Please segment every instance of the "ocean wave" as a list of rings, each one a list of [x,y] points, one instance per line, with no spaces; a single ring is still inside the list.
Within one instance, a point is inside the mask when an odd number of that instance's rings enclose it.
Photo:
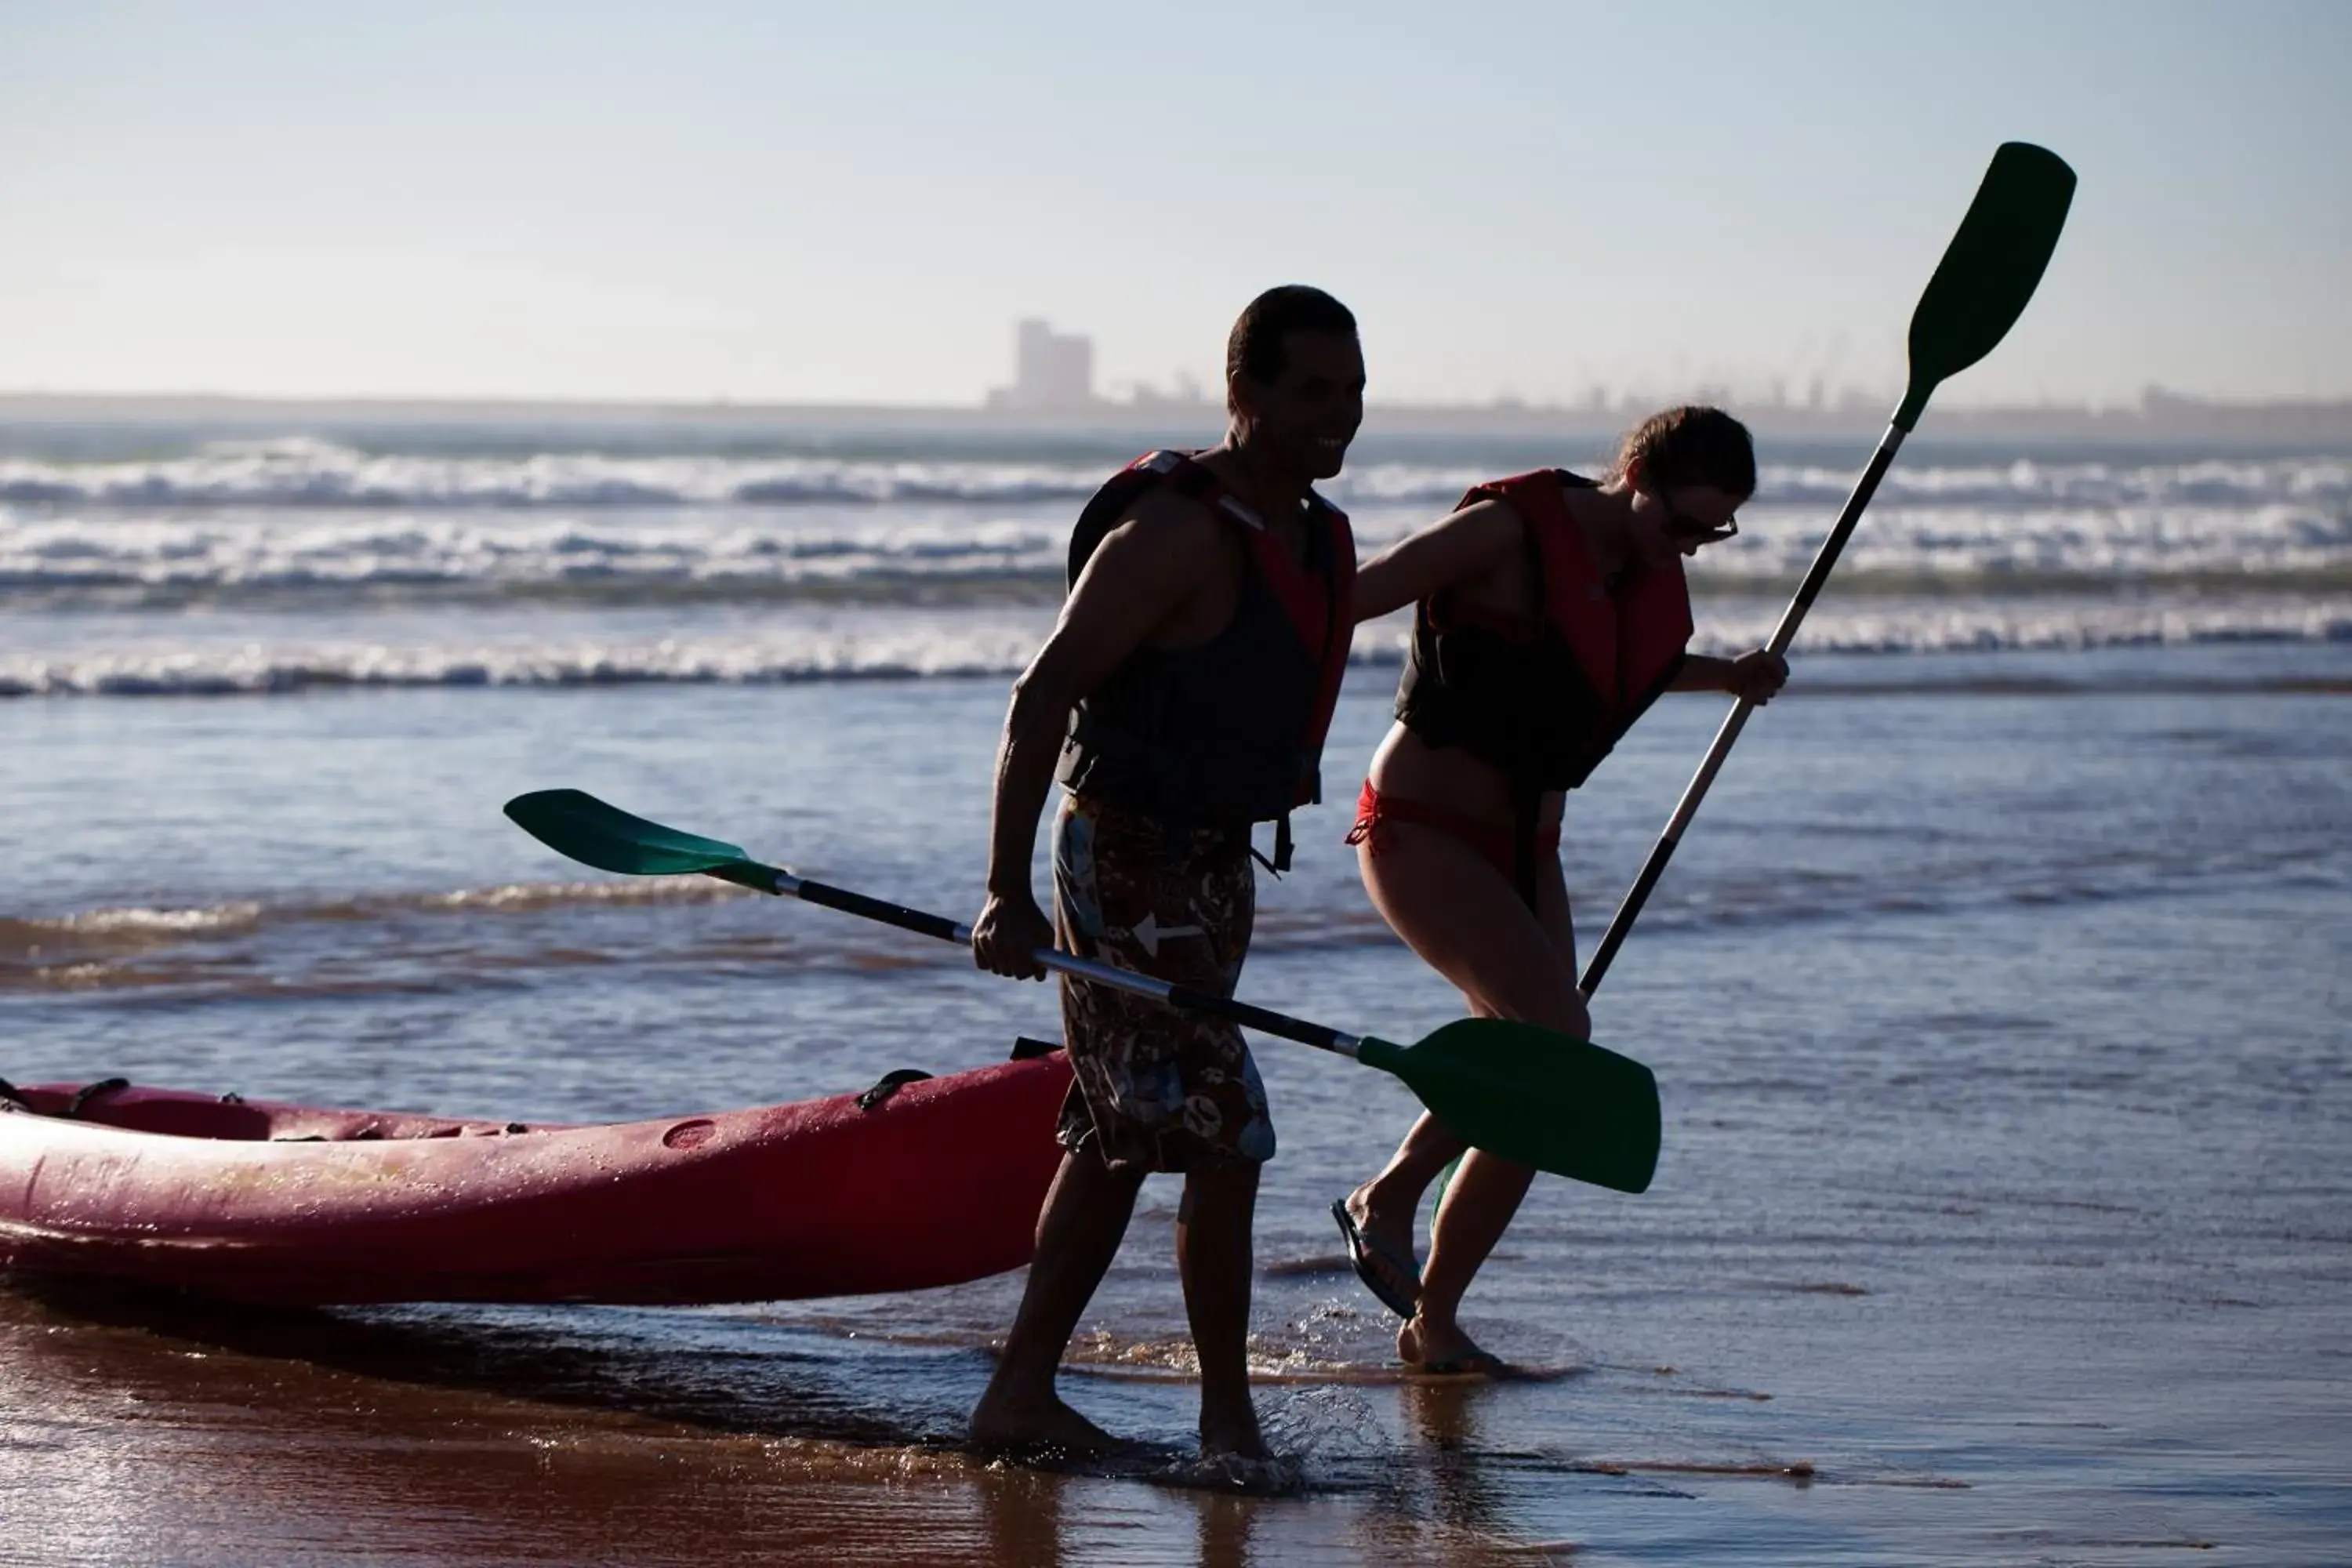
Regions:
[[[190,454],[84,462],[27,456],[0,457],[0,505],[125,511],[197,511],[225,508],[406,510],[929,505],[1069,510],[1093,493],[1114,464],[1097,458],[1033,460],[1004,458],[605,452],[465,453],[373,452],[331,440],[300,438],[212,444]],[[2232,509],[2280,504],[2341,516],[2352,503],[2352,458],[2309,457],[2144,462],[2020,460],[2003,465],[1899,461],[1881,483],[1883,500],[1898,504],[2001,510],[2197,506]],[[1493,471],[1466,463],[1363,460],[1322,488],[1341,506],[1405,507],[1437,515]],[[1833,511],[1848,492],[1854,472],[1806,463],[1767,463],[1759,471],[1759,502]]]
[[[252,929],[261,918],[261,904],[240,900],[198,908],[155,908],[141,906],[98,910],[44,919],[21,920],[0,917],[0,964],[131,952]]]
[[[0,917],[0,963],[121,952],[248,933],[263,925],[375,919],[404,913],[522,912],[555,909],[708,903],[753,896],[743,889],[697,876],[659,876],[616,881],[515,882],[436,892],[393,893],[271,904],[245,899],[196,906],[121,906],[38,917]]]
[[[659,603],[1053,603],[1062,593],[1067,518],[975,516],[927,505],[850,514],[739,510],[694,516],[230,512],[173,518],[0,515],[0,607],[170,609],[185,605],[523,602]],[[1846,548],[1838,580],[1841,592],[1872,594],[2083,592],[2099,585],[2258,586],[2308,593],[2352,587],[2352,512],[2280,503],[2237,510],[2205,506],[2016,512],[1886,504],[1874,510]],[[1801,577],[1829,524],[1822,514],[1759,502],[1743,513],[1741,534],[1701,556],[1691,576],[1699,594],[1785,589]],[[1360,549],[1368,555],[1424,519],[1394,510],[1360,518]]]
[[[833,599],[1039,598],[1058,593],[1065,539],[1043,528],[997,522],[956,526],[919,515],[868,527],[763,526],[754,519],[710,526],[665,526],[654,521],[509,521],[479,516],[280,520],[237,517],[163,521],[0,521],[0,605],[166,608],[192,603],[438,602],[504,598],[611,601]]]
[[[287,509],[574,509],[950,502],[962,504],[1063,503],[1085,499],[1107,477],[1101,466],[992,460],[563,453],[488,456],[372,453],[325,440],[293,439],[272,442],[216,444],[194,454],[150,459],[72,463],[23,457],[0,458],[0,503],[125,510],[198,510],[226,507]]]
[[[611,881],[518,882],[439,892],[390,893],[272,901],[239,900],[191,907],[126,906],[56,915],[0,918],[0,989],[84,989],[181,984],[231,984],[274,992],[285,989],[280,975],[247,975],[232,950],[280,944],[293,931],[327,927],[344,933],[331,943],[341,949],[352,926],[384,928],[420,917],[526,914],[725,901],[755,895],[702,877],[656,877]]]
[[[2352,459],[2326,457],[2131,463],[2095,461],[2057,463],[2023,458],[2003,465],[1958,465],[1898,461],[1883,481],[1878,494],[1897,503],[2000,510],[2169,508],[2194,507],[2237,509],[2280,503],[2341,514],[2352,500]],[[1854,473],[1811,465],[1766,465],[1759,472],[1759,499],[1793,504],[1842,505],[1856,477]]]
[[[0,697],[284,695],[339,689],[576,688],[634,685],[745,685],[1012,676],[1026,665],[1051,623],[1043,607],[1026,614],[838,615],[798,625],[655,638],[527,638],[497,646],[467,641],[233,640],[211,644],[142,637],[47,655],[0,652]],[[1817,605],[1797,638],[1798,652],[1921,654],[2205,644],[2352,642],[2352,594],[2321,596],[1864,600]],[[1782,610],[1777,602],[1755,597],[1706,605],[1695,650],[1730,655],[1767,641]],[[1407,628],[1397,617],[1359,630],[1352,658],[1376,668],[1401,663]]]

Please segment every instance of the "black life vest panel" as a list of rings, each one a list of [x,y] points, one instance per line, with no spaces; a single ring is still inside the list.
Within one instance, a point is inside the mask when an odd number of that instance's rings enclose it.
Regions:
[[[1449,624],[1431,600],[1416,605],[1412,637],[1394,709],[1397,719],[1431,746],[1459,746],[1508,773],[1517,798],[1520,891],[1534,905],[1532,847],[1537,804],[1542,792],[1579,787],[1683,668],[1694,623],[1680,560],[1660,565],[1635,561],[1612,580],[1603,579],[1566,504],[1564,487],[1593,488],[1595,482],[1565,470],[1540,470],[1474,487],[1460,504],[1505,500],[1523,520],[1538,596],[1538,616],[1529,626],[1511,630],[1467,620]]]
[[[1291,808],[1320,799],[1319,760],[1352,639],[1355,550],[1346,516],[1311,490],[1307,497],[1307,551],[1304,564],[1209,468],[1183,452],[1159,451],[1139,458],[1104,485],[1081,513],[1069,548],[1068,580],[1073,588],[1098,543],[1148,490],[1167,484],[1240,531],[1249,563],[1233,616],[1216,637],[1179,650],[1139,647],[1074,710],[1056,773],[1063,784],[1181,829],[1286,819]],[[1286,864],[1286,833],[1278,841],[1277,868]]]

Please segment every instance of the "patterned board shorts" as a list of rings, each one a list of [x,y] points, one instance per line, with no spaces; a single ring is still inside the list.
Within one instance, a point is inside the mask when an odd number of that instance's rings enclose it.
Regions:
[[[1275,1136],[1260,1077],[1238,1026],[1066,976],[1061,982],[1065,1037],[1075,1077],[1061,1113],[1057,1138],[1070,1152],[1094,1147],[1112,1170],[1180,1172],[1240,1161],[1263,1163],[1275,1153]],[[1246,837],[1228,830],[1202,830],[1172,837],[1154,820],[1078,796],[1064,797],[1054,838],[1055,917],[1061,944],[1080,956],[1222,995],[1233,994],[1250,938],[1255,911],[1254,877]]]

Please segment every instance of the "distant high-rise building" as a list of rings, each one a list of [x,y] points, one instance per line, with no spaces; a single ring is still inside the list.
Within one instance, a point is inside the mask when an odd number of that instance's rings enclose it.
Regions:
[[[992,408],[1062,411],[1085,409],[1094,405],[1092,342],[1083,334],[1056,332],[1045,319],[1030,318],[1016,323],[1014,384],[989,392],[986,404]]]

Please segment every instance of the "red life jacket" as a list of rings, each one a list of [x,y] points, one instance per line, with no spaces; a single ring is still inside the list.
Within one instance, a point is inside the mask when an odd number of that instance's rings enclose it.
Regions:
[[[1538,601],[1536,621],[1523,628],[1444,619],[1440,605],[1426,600],[1416,605],[1413,634],[1394,710],[1397,719],[1429,745],[1461,747],[1508,773],[1519,799],[1522,892],[1533,903],[1531,854],[1536,805],[1542,792],[1580,786],[1683,667],[1694,626],[1682,563],[1632,563],[1612,581],[1600,574],[1566,503],[1563,487],[1593,488],[1593,481],[1563,470],[1540,470],[1474,487],[1460,504],[1502,499],[1523,519]]]
[[[1139,647],[1074,711],[1056,775],[1066,786],[1158,819],[1174,830],[1280,819],[1286,829],[1277,839],[1276,868],[1287,868],[1287,813],[1320,798],[1319,761],[1352,639],[1355,550],[1346,515],[1310,490],[1307,498],[1307,552],[1303,564],[1248,506],[1189,454],[1162,450],[1139,458],[1104,485],[1081,513],[1069,550],[1068,582],[1074,586],[1095,549],[1147,491],[1165,484],[1239,531],[1250,562],[1234,615],[1221,633],[1202,645],[1176,650]]]

